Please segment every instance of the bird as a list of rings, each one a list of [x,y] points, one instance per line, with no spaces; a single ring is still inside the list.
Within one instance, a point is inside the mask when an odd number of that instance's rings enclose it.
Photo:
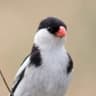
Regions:
[[[54,16],[52,17],[47,17],[41,20],[38,27],[35,35],[33,41],[33,46],[30,53],[28,55],[23,61],[19,68],[17,72],[11,89],[11,93],[10,96],[64,96],[67,90],[72,76],[73,62],[72,58],[68,52],[65,48],[65,43],[68,32],[67,26],[64,21]]]

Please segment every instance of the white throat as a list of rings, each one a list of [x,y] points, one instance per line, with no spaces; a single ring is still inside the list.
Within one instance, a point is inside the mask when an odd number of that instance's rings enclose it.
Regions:
[[[48,48],[48,50],[60,47],[63,47],[64,45],[64,38],[55,37],[54,35],[47,31],[47,29],[40,29],[36,34],[34,40],[34,42],[39,48],[45,50],[43,49],[47,50]]]

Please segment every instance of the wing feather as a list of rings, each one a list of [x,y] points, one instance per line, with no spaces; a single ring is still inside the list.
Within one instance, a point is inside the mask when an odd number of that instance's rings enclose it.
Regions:
[[[10,96],[13,96],[14,92],[22,79],[24,77],[24,73],[26,68],[30,63],[30,56],[29,55],[23,60],[23,64],[22,62],[21,66],[18,71],[16,75],[15,80],[13,83],[13,84]]]

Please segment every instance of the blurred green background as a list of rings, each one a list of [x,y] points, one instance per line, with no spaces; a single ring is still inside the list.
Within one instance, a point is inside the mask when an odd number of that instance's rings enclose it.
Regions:
[[[96,0],[46,0],[0,0],[0,68],[3,72],[10,86],[12,85],[12,82],[16,72],[19,67],[20,64],[24,58],[30,51],[32,47],[33,36],[34,36],[37,27],[42,18],[44,18],[48,16],[56,16],[60,18],[65,21],[68,26],[68,38],[65,45],[68,50],[71,54],[73,58],[74,62],[74,68],[73,77],[68,90],[66,96],[96,96]],[[0,96],[8,96],[8,92],[0,76]]]

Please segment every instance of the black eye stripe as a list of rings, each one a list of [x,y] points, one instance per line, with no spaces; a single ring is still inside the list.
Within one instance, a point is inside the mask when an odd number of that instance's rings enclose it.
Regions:
[[[59,28],[58,27],[54,28],[56,27],[48,27],[47,29],[50,33],[54,33],[53,34],[57,32]]]
[[[52,28],[48,26],[47,29],[48,31],[52,30]]]

